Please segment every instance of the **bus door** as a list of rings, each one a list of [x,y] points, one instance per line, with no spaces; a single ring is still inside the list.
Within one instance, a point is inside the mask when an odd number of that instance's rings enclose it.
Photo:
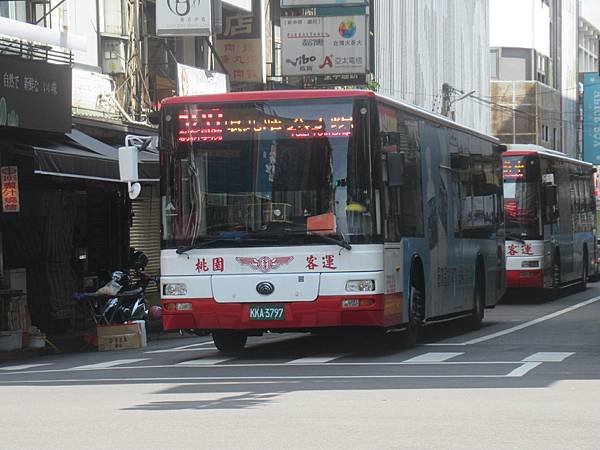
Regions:
[[[575,195],[573,181],[570,176],[567,164],[561,162],[560,165],[558,185],[558,208],[559,218],[558,235],[553,236],[553,242],[559,246],[560,254],[561,280],[566,281],[565,275],[573,272],[574,231],[574,227],[575,213],[574,209]]]

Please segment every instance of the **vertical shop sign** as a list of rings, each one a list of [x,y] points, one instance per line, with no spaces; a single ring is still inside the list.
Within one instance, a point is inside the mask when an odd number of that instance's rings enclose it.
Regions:
[[[260,0],[254,0],[252,13],[242,12],[238,13],[223,11],[223,33],[218,35],[215,47],[229,75],[230,82],[241,82],[262,83],[264,79],[264,59],[265,51],[262,36],[261,4]]]
[[[0,168],[2,195],[2,204],[3,212],[19,212],[20,210],[19,192],[18,181],[18,170],[17,166],[5,166]]]
[[[583,108],[583,151],[584,161],[597,165],[600,165],[600,76],[596,73],[584,73]]]

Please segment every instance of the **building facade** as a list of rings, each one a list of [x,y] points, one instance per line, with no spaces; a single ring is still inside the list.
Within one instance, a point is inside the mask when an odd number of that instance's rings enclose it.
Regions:
[[[380,0],[374,3],[374,36],[375,79],[382,94],[410,102],[428,110],[438,112],[454,111],[455,121],[484,133],[490,133],[490,107],[485,101],[489,96],[489,68],[488,64],[489,20],[488,0],[466,0],[458,2],[451,0]],[[457,99],[468,93],[472,94],[457,102]],[[448,85],[449,89],[445,91],[443,85]]]
[[[490,59],[492,122],[492,133],[507,143],[536,144],[562,151],[570,156],[576,157],[580,155],[578,142],[577,71],[578,52],[577,31],[579,6],[577,0],[490,0]]]

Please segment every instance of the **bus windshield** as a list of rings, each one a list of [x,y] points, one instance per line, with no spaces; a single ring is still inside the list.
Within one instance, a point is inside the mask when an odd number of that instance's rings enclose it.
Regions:
[[[536,158],[525,156],[508,156],[503,158],[504,194],[505,224],[507,237],[526,239],[540,239],[540,200],[539,183],[537,179],[539,172]]]
[[[373,234],[369,150],[366,144],[367,115],[365,107],[357,107],[358,100],[328,100],[268,101],[219,105],[192,104],[180,106],[165,115],[163,137],[169,140],[162,162],[163,200],[163,247],[219,245],[219,241],[244,245],[251,245],[325,243],[323,235],[356,243],[369,242]]]

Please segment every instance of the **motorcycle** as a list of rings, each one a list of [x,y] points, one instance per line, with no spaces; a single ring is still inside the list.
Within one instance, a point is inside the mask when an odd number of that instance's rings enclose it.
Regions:
[[[125,271],[118,270],[113,272],[109,281],[95,292],[91,293],[82,293],[76,294],[76,300],[86,301],[96,324],[108,325],[121,323],[136,320],[148,320],[148,310],[145,293],[147,287],[151,281],[158,282],[152,277],[143,271],[148,263],[148,257],[142,252],[135,252],[131,258],[129,270]],[[131,278],[129,274],[132,270],[138,281],[132,288]]]

